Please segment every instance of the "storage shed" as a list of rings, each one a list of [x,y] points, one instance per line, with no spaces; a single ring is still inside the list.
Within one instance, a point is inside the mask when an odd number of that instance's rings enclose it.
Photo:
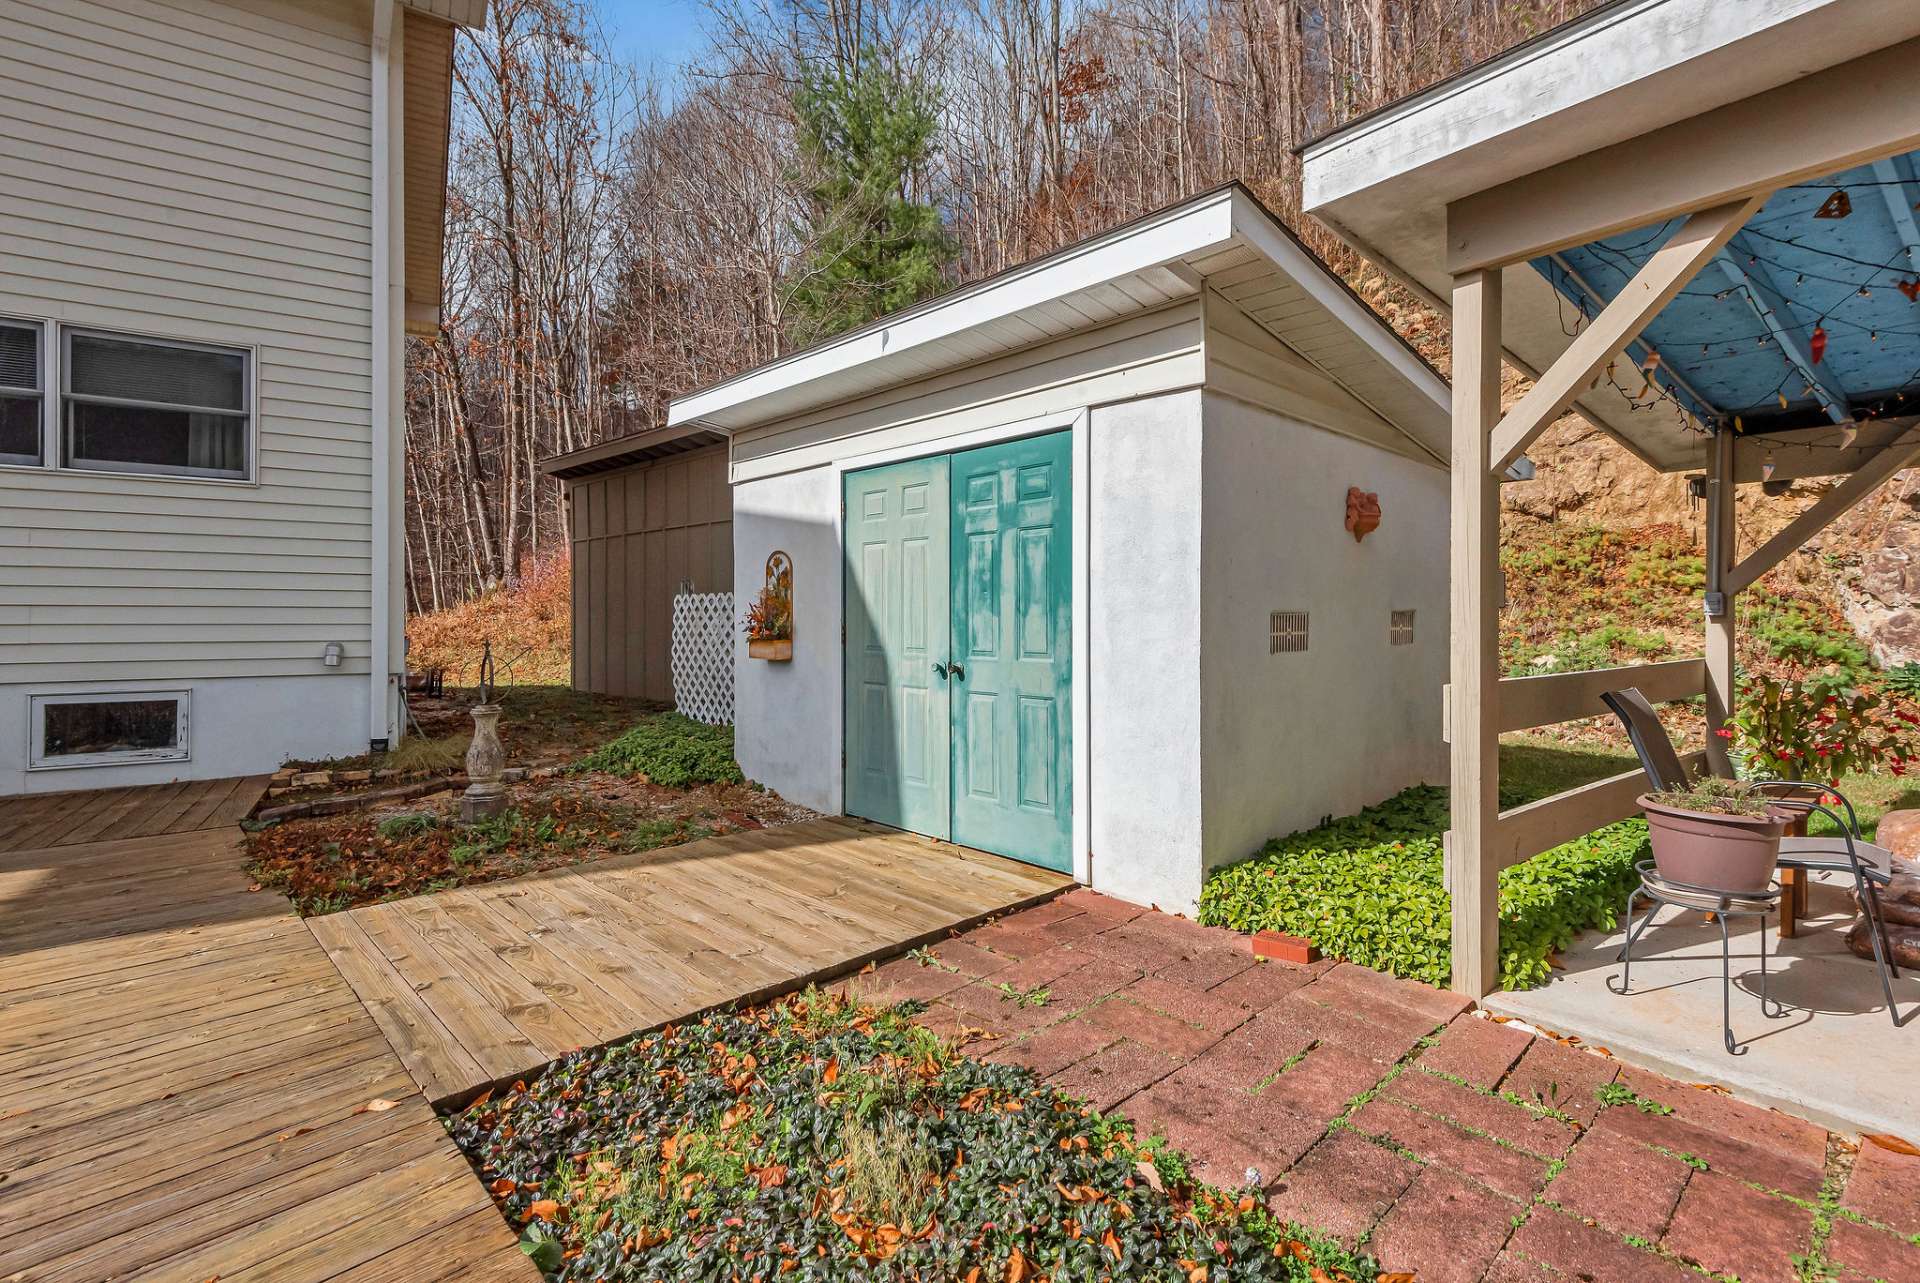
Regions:
[[[733,579],[732,516],[724,435],[700,427],[671,426],[615,439],[549,459],[542,469],[566,485],[571,538],[573,686],[578,690],[671,703],[675,699],[670,668],[673,597],[682,587],[697,593],[730,592]]]
[[[1445,776],[1440,693],[1447,669],[1448,392],[1442,378],[1236,183],[675,401],[669,423],[730,438],[736,584],[744,606],[776,551],[791,562],[791,659],[736,658],[736,749],[745,773],[791,799],[1070,872],[1084,883],[1134,901],[1190,912],[1206,870],[1248,855],[1267,839]]]

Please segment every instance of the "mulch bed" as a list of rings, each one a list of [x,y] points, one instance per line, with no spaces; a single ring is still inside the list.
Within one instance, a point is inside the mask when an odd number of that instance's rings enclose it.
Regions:
[[[1223,1193],[1198,1185],[1176,1152],[1137,1139],[1128,1125],[1066,1098],[1024,1069],[962,1057],[908,1014],[811,991],[775,1004],[654,1032],[622,1046],[565,1058],[532,1083],[474,1104],[451,1121],[451,1130],[522,1237],[522,1249],[553,1280],[928,1280],[1009,1283],[1046,1279],[1291,1280],[1340,1283],[1374,1279],[1372,1267],[1271,1217],[1252,1192]]]
[[[714,784],[671,790],[640,779],[588,772],[509,784],[510,809],[496,820],[469,828],[457,824],[459,795],[450,792],[339,815],[284,821],[248,834],[248,871],[258,885],[284,891],[302,914],[328,913],[371,903],[511,877],[742,830],[775,826],[811,818],[813,813],[750,785]]]

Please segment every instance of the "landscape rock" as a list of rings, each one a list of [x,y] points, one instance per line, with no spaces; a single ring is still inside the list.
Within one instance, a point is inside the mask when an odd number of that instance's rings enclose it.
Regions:
[[[369,782],[373,776],[372,771],[368,770],[341,771],[337,776],[338,782],[345,784],[357,784]]]
[[[291,781],[293,787],[300,788],[323,786],[331,783],[331,772],[327,771],[296,772]]]
[[[1911,858],[1920,857],[1920,809],[1888,811],[1879,821],[1875,841],[1898,857]]]

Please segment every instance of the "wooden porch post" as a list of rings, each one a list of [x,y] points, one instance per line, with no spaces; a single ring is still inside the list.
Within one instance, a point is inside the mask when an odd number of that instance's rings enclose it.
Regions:
[[[1706,585],[1705,608],[1706,684],[1706,749],[1711,773],[1726,779],[1733,776],[1726,741],[1714,733],[1724,726],[1734,709],[1735,622],[1737,590],[1728,577],[1735,556],[1735,434],[1724,429],[1716,431],[1710,444],[1706,481]]]
[[[1501,416],[1501,276],[1498,268],[1456,276],[1453,291],[1452,448],[1451,471],[1451,659],[1449,697],[1451,814],[1446,856],[1452,911],[1452,989],[1477,1000],[1495,989],[1498,981],[1498,864],[1489,851],[1499,817],[1498,714],[1500,570],[1499,565],[1498,477],[1493,466],[1491,433]]]

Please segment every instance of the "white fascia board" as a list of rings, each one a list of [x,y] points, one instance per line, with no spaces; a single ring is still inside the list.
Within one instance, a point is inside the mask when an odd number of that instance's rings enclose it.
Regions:
[[[1430,365],[1409,349],[1387,322],[1351,292],[1326,266],[1279,229],[1249,196],[1237,189],[1235,226],[1247,243],[1274,263],[1324,309],[1366,342],[1381,360],[1434,405],[1442,420],[1451,423],[1451,393],[1449,385]]]
[[[1903,25],[1896,15],[1907,0],[1769,0],[1629,0],[1561,27],[1501,57],[1358,121],[1302,149],[1302,202],[1307,213],[1327,209],[1381,184],[1445,160],[1450,162],[1426,176],[1422,198],[1441,203],[1598,148],[1659,123],[1738,98],[1853,55],[1854,37]],[[1778,26],[1815,15],[1832,48],[1797,40],[1773,51],[1796,65],[1731,67],[1693,80],[1690,88],[1644,84],[1730,46],[1744,44]],[[1520,130],[1640,84],[1647,100],[1569,117],[1546,138],[1530,137],[1525,148],[1496,148]],[[1750,86],[1733,83],[1740,74],[1754,80]]]
[[[923,346],[1138,271],[1162,265],[1229,243],[1234,234],[1236,190],[1228,188],[1206,197],[970,287],[966,287],[824,345],[800,352],[673,401],[669,409],[669,427],[699,421],[729,432],[715,417],[752,401]]]
[[[473,28],[485,28],[487,16],[487,0],[401,0],[405,6],[446,21],[458,26]]]

